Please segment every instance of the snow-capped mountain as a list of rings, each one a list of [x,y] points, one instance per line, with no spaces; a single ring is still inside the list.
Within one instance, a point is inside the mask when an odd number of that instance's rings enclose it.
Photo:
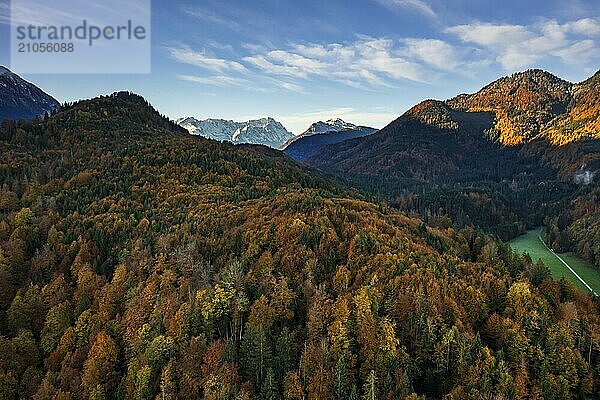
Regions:
[[[53,110],[58,110],[60,106],[59,102],[36,86],[25,80],[5,67],[0,65],[0,120],[7,119],[22,119],[29,120],[36,116],[43,116],[46,112],[50,113]]]
[[[348,123],[339,118],[331,119],[324,122],[323,121],[319,121],[312,124],[310,126],[305,132],[298,136],[299,137],[306,136],[328,132],[338,132],[344,130],[356,129],[359,127],[351,123]]]
[[[376,129],[345,122],[341,118],[327,120],[326,122],[320,121],[314,123],[303,133],[287,141],[280,149],[287,155],[297,160],[304,161],[316,153],[327,145],[355,138],[369,135],[377,131]]]
[[[260,144],[275,148],[278,148],[294,136],[280,123],[270,117],[244,122],[237,122],[229,120],[217,119],[211,119],[201,120],[191,117],[178,119],[176,122],[192,134],[221,141],[229,141],[235,144]]]
[[[220,141],[232,141],[233,133],[239,128],[241,124],[230,120],[216,119],[197,120],[196,118],[190,117],[179,119],[175,122],[193,134]]]
[[[358,130],[362,130],[362,128],[373,129],[366,127],[358,126],[354,124],[346,122],[339,118],[335,118],[324,121],[326,122],[320,121],[316,122],[310,125],[308,129],[299,135],[295,136],[290,139],[279,148],[284,151],[291,143],[305,137],[320,134],[339,132],[345,131]]]

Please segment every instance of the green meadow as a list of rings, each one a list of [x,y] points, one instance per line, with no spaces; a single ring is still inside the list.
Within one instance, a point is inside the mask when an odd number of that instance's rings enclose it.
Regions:
[[[541,232],[541,227],[530,231],[525,234],[518,237],[509,242],[512,248],[519,253],[528,253],[534,262],[540,258],[550,270],[554,279],[559,279],[565,277],[571,280],[581,289],[586,292],[590,291],[561,261],[558,257],[562,258],[595,292],[600,293],[600,272],[587,263],[582,259],[571,253],[562,253],[556,254],[549,250],[542,242],[539,237]]]

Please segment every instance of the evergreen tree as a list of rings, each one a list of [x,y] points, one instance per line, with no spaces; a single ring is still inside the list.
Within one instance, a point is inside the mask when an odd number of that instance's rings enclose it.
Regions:
[[[256,387],[260,387],[265,379],[268,367],[272,362],[272,354],[268,337],[264,329],[259,327],[248,325],[243,335],[241,349],[241,360],[244,376],[253,382]]]
[[[339,400],[344,400],[349,398],[350,392],[350,381],[345,360],[343,352],[338,358],[335,366],[333,378],[333,393],[335,398]]]
[[[363,396],[363,400],[374,400],[378,399],[377,390],[377,379],[375,371],[371,370],[364,384],[363,391],[364,392]]]

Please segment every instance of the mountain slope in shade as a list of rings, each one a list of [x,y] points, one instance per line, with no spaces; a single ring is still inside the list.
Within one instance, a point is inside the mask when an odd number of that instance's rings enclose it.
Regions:
[[[490,155],[500,151],[500,146],[487,138],[483,133],[493,127],[494,116],[493,112],[467,112],[453,109],[444,102],[435,100],[426,100],[412,108],[399,118],[372,135],[326,146],[309,158],[308,162],[331,172],[340,173],[347,177],[369,180],[376,178],[385,181],[386,185],[391,184],[395,181],[430,182],[440,180],[485,179],[499,169],[504,176],[509,176],[516,171],[494,164],[498,157]],[[511,149],[510,156],[517,156],[516,151]],[[469,175],[462,175],[466,170],[470,171]]]
[[[37,116],[42,116],[46,113],[50,113],[54,110],[58,110],[60,106],[59,102],[36,86],[29,82],[2,66],[0,66],[0,120],[7,119],[17,120],[22,119],[29,120]]]
[[[500,159],[511,152],[508,145],[516,147],[524,155],[533,155],[540,162],[549,162],[560,171],[562,179],[569,180],[583,166],[595,165],[599,156],[597,143],[600,136],[600,98],[598,86],[599,74],[579,84],[573,84],[540,70],[530,70],[500,79],[486,86],[475,94],[458,96],[445,102],[432,100],[422,102],[375,134],[367,137],[329,146],[310,157],[309,162],[322,168],[348,175],[385,176],[386,180],[397,178],[429,181],[446,176],[454,171],[459,171],[460,175],[485,175],[492,167],[481,155],[489,150],[498,154]],[[478,169],[472,170],[459,166],[462,159],[477,160]],[[506,171],[513,168],[508,165]]]
[[[235,144],[262,144],[274,148],[278,148],[294,136],[281,124],[270,117],[244,122],[236,122],[231,120],[215,119],[198,120],[192,117],[178,119],[176,122],[193,134],[220,141],[229,141]]]

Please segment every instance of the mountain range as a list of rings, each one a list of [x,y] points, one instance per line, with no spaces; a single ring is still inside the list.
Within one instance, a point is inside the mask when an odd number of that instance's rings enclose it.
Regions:
[[[0,121],[4,119],[9,119],[16,120],[20,119],[29,120],[35,117],[42,117],[46,114],[52,113],[60,108],[60,103],[51,96],[40,89],[36,86],[17,75],[4,66],[0,66]]]
[[[176,122],[193,134],[220,141],[229,141],[236,144],[262,144],[274,148],[279,148],[290,139],[293,138],[293,134],[287,131],[282,124],[269,117],[243,122],[235,122],[231,120],[217,119],[209,119],[201,120],[191,117],[177,119]]]

